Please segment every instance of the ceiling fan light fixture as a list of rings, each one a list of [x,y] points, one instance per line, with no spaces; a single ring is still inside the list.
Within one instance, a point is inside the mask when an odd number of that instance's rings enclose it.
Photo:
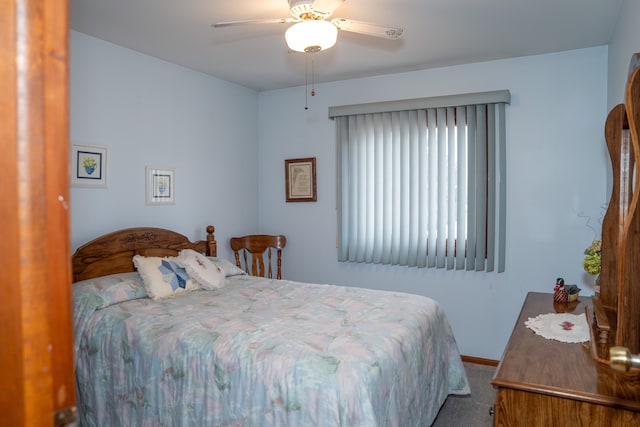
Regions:
[[[285,37],[288,47],[292,50],[300,52],[315,52],[327,49],[331,47],[336,43],[338,30],[337,27],[330,22],[323,20],[306,20],[295,24],[286,31]]]

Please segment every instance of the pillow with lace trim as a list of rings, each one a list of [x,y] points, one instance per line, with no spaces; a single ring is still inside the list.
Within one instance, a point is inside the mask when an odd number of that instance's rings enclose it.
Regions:
[[[204,255],[190,249],[186,249],[181,251],[178,257],[178,261],[182,267],[184,267],[189,276],[197,282],[201,288],[208,290],[212,290],[220,288],[224,286],[225,273],[221,267],[209,259]]]

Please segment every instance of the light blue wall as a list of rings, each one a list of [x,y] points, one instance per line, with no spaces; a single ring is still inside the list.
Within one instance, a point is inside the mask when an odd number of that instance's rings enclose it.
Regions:
[[[315,282],[344,284],[409,292],[430,296],[440,301],[447,311],[463,355],[499,359],[527,290],[550,291],[557,276],[579,284],[586,295],[593,292],[581,267],[582,251],[594,236],[580,214],[598,218],[605,191],[603,163],[607,160],[602,132],[606,108],[607,51],[605,47],[342,82],[316,85],[317,96],[309,98],[309,111],[304,111],[304,87],[259,93],[77,33],[71,32],[71,142],[108,147],[108,189],[72,188],[72,247],[106,232],[125,227],[153,225],[174,229],[193,239],[202,238],[205,225],[216,225],[221,256],[231,258],[227,239],[233,235],[256,231],[285,233],[289,239],[284,262],[286,278]],[[507,272],[502,275],[336,263],[335,247],[335,124],[327,118],[327,106],[353,103],[501,89],[512,91],[512,104],[508,110],[508,187],[509,207]],[[317,157],[318,203],[284,203],[284,158]],[[145,165],[176,168],[176,204],[172,206],[145,206]],[[322,62],[316,62],[316,75],[322,74]]]
[[[225,243],[233,234],[258,229],[257,161],[258,123],[257,92],[72,31],[70,42],[70,134],[72,143],[108,147],[107,189],[71,188],[72,248],[98,236],[120,228],[140,226],[160,226],[181,232],[191,239],[204,239],[206,225],[214,224],[222,255],[232,256]],[[176,168],[176,204],[171,206],[146,206],[145,201],[145,165]]]
[[[443,304],[453,326],[462,354],[499,360],[527,291],[552,292],[556,277],[563,276],[568,283],[577,283],[586,295],[593,294],[592,278],[582,270],[583,251],[595,236],[582,215],[590,216],[596,228],[605,199],[605,167],[607,160],[603,132],[606,103],[607,48],[599,47],[562,53],[513,59],[371,78],[316,85],[316,96],[309,99],[309,111],[304,110],[304,87],[260,93],[259,97],[260,173],[260,220],[263,231],[285,233],[288,239],[284,262],[284,277],[296,280],[350,285],[408,292],[433,297]],[[508,109],[507,185],[508,189],[507,270],[504,274],[463,272],[343,263],[336,262],[335,159],[335,125],[327,116],[328,106],[493,90],[510,89],[513,101]],[[284,203],[284,159],[317,157],[318,203]],[[322,61],[316,62],[316,74],[322,74]],[[554,310],[550,298],[549,311]]]
[[[623,0],[622,6],[615,32],[609,45],[609,55],[608,62],[609,66],[608,83],[608,110],[612,109],[616,105],[624,102],[624,94],[628,77],[629,65],[632,54],[640,52],[640,2],[637,0]]]

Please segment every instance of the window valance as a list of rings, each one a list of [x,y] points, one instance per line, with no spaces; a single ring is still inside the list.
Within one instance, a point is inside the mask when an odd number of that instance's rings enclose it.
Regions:
[[[441,96],[378,102],[337,106],[329,107],[329,118],[334,119],[335,117],[362,114],[393,112],[434,108],[452,107],[483,104],[498,104],[496,103],[510,104],[510,90],[492,91]]]

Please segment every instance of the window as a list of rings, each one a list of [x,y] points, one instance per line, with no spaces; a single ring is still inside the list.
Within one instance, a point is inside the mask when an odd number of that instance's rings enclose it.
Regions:
[[[504,271],[505,257],[506,170],[505,143],[505,106],[511,97],[508,90],[452,96],[329,108],[330,117],[336,119],[338,171],[338,260],[342,261],[485,271]]]

